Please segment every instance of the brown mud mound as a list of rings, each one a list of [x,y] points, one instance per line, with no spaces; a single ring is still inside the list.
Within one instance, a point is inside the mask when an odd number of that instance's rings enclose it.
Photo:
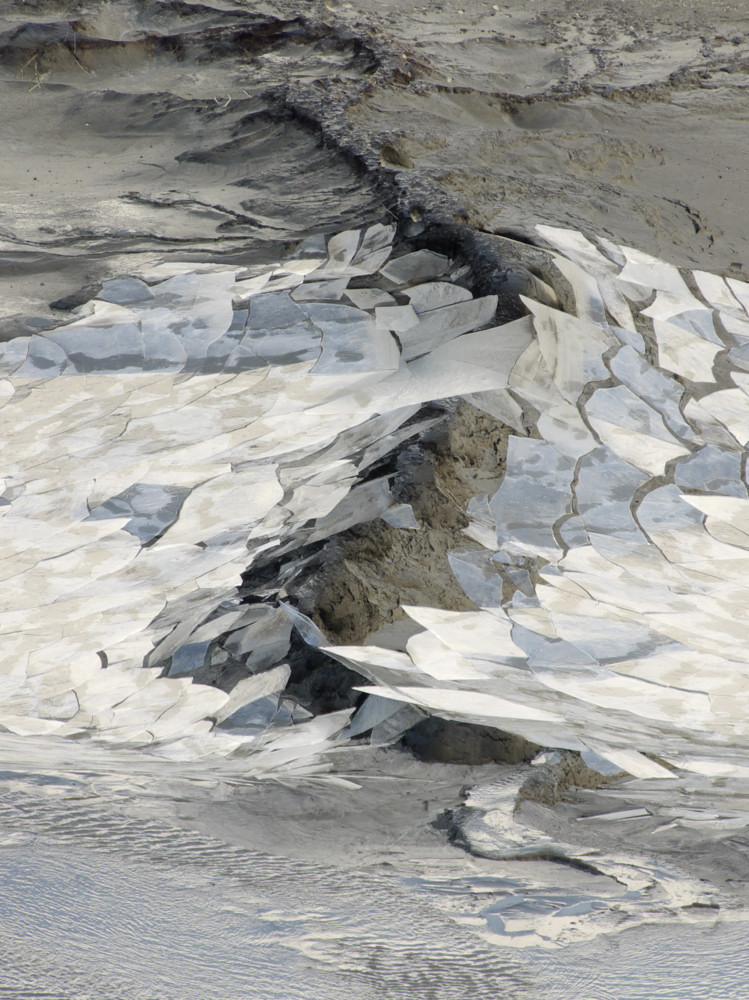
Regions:
[[[450,552],[472,546],[464,531],[468,523],[465,511],[470,498],[492,486],[497,488],[503,474],[509,428],[462,400],[439,426],[401,454],[395,488],[398,501],[410,504],[421,527],[417,530],[394,528],[380,519],[351,529],[337,537],[325,572],[323,588],[317,600],[316,619],[332,643],[358,644],[383,626],[405,619],[402,604],[422,605],[458,611],[476,608],[459,586],[447,559]]]

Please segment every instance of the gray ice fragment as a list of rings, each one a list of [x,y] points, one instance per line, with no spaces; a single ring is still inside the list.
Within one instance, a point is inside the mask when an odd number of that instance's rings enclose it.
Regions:
[[[386,510],[380,515],[384,521],[392,527],[401,529],[414,530],[419,530],[421,526],[415,516],[411,504],[402,503],[393,505]]]
[[[416,281],[422,281],[438,277],[446,273],[449,265],[449,258],[429,250],[419,250],[391,260],[381,270],[381,274],[395,285],[399,285]]]
[[[741,453],[707,445],[698,451],[686,456],[677,463],[674,469],[674,483],[683,489],[704,491],[715,494],[747,498],[746,487],[741,477]]]
[[[153,297],[153,293],[145,282],[137,278],[130,277],[115,279],[111,279],[104,282],[97,298],[104,301],[122,305],[128,305],[146,300]]]

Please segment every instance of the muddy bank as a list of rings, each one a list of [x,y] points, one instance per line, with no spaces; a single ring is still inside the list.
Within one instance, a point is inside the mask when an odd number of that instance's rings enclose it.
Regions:
[[[469,0],[456,11],[440,3],[406,2],[388,7],[366,0],[324,8],[352,29],[388,37],[402,58],[402,71],[350,98],[333,79],[325,81],[327,100],[339,98],[340,108],[326,123],[338,142],[353,147],[369,145],[370,161],[380,155],[402,191],[403,210],[431,211],[427,180],[450,200],[443,209],[482,231],[529,234],[536,221],[592,230],[687,265],[742,275],[749,266],[746,237],[746,151],[741,124],[747,113],[749,16],[743,3],[703,1],[686,6],[678,2],[622,4],[590,0],[572,5],[556,0],[494,4]],[[315,97],[294,91],[295,100],[315,108]]]
[[[6,337],[24,316],[41,326],[56,314],[48,306],[127,268],[168,254],[186,259],[252,259],[255,252],[317,231],[361,223],[388,209],[402,219],[460,222],[484,233],[529,236],[536,221],[593,230],[672,260],[740,276],[749,268],[746,154],[742,123],[748,114],[749,18],[743,4],[706,0],[686,8],[674,0],[651,6],[590,0],[570,6],[560,0],[499,4],[469,0],[457,11],[441,3],[307,3],[279,0],[252,4],[161,4],[157,10],[96,3],[75,6],[6,4],[0,42],[8,156],[3,159],[2,262]]]

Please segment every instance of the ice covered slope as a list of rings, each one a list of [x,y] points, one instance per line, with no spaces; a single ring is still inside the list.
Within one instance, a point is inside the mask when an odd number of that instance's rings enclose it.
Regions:
[[[574,294],[574,314],[527,300],[535,335],[513,366],[505,387],[475,398],[480,404],[514,425],[504,479],[493,494],[473,498],[466,551],[453,553],[452,566],[461,584],[480,609],[466,614],[416,606],[405,610],[424,629],[410,639],[404,652],[368,647],[336,647],[334,653],[372,679],[367,691],[391,699],[391,710],[404,701],[448,718],[490,724],[546,746],[578,750],[595,767],[624,770],[637,777],[672,779],[678,769],[705,775],[749,776],[749,625],[749,506],[745,464],[749,427],[749,285],[702,272],[687,274],[635,250],[541,225],[538,235],[555,249],[554,262]]]
[[[373,463],[423,426],[413,419],[423,403],[451,394],[500,388],[531,339],[530,320],[492,329],[496,297],[477,298],[451,279],[449,260],[424,250],[391,260],[393,227],[376,226],[306,243],[294,258],[263,269],[168,264],[144,276],[106,282],[98,298],[80,309],[70,323],[0,345],[0,386],[4,483],[0,508],[0,575],[4,592],[0,617],[0,726],[14,733],[82,737],[153,748],[174,757],[230,752],[247,743],[270,752],[254,758],[257,767],[305,768],[304,755],[331,740],[349,720],[346,712],[323,718],[286,717],[281,730],[293,728],[292,748],[280,743],[274,704],[290,673],[283,662],[291,625],[279,608],[239,606],[235,593],[243,570],[382,514],[393,503],[386,478],[364,479]],[[253,660],[254,674],[230,694],[192,682],[191,674],[220,634],[237,659]]]
[[[749,591],[749,513],[744,454],[749,432],[749,285],[700,272],[685,274],[638,251],[539,226],[575,307],[567,312],[527,299],[528,317],[494,327],[495,297],[472,297],[448,259],[425,249],[392,259],[392,228],[376,226],[305,243],[293,258],[263,269],[178,265],[112,282],[68,324],[3,344],[0,358],[5,482],[0,520],[3,590],[0,725],[12,732],[95,738],[179,757],[253,749],[258,774],[280,767],[306,772],[310,754],[332,744],[348,721],[348,712],[315,719],[274,711],[287,680],[288,617],[278,607],[239,605],[235,592],[242,571],[287,556],[284,572],[293,577],[295,550],[380,515],[412,529],[407,512],[393,505],[388,479],[367,474],[379,458],[428,425],[417,417],[423,402],[462,395],[513,427],[505,477],[492,494],[472,499],[465,549],[452,553],[451,566],[477,611],[407,608],[421,629],[401,652],[374,646],[330,650],[369,678],[378,700],[361,710],[379,721],[405,702],[451,718],[498,726],[546,746],[575,749],[596,766],[670,781],[675,768],[710,775],[746,775],[747,595]],[[218,638],[254,673],[228,694],[191,681]]]

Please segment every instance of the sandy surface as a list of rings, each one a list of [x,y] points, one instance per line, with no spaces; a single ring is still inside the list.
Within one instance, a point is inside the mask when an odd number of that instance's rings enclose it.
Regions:
[[[601,232],[682,264],[746,275],[749,266],[745,124],[749,108],[749,11],[744,3],[670,0],[660,3],[545,0],[493,4],[471,0],[459,5],[405,1],[384,7],[373,0],[334,5],[335,15],[360,31],[364,28],[386,35],[401,49],[405,75],[367,94],[348,112],[351,122],[397,146],[408,171],[425,172],[450,194],[471,225],[490,232],[528,232],[538,220]]]

